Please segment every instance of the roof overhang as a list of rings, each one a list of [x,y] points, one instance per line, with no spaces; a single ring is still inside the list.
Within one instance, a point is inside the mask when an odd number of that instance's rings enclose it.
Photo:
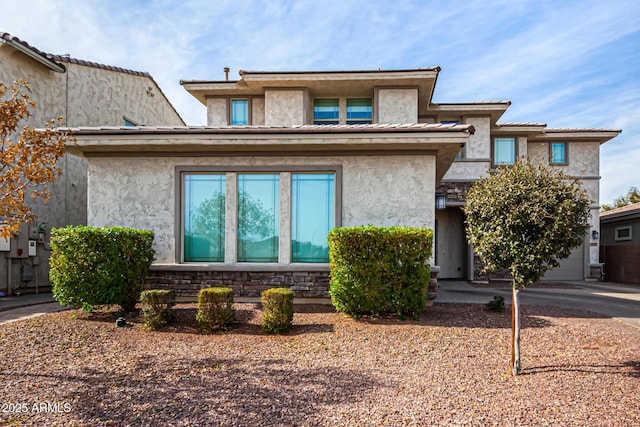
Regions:
[[[614,138],[620,134],[622,130],[610,129],[545,129],[543,133],[536,136],[531,142],[558,141],[587,142],[596,142],[602,144]]]
[[[49,58],[39,51],[22,42],[22,41],[12,36],[10,37],[1,37],[0,42],[9,46],[24,54],[53,71],[60,73],[64,73],[66,69],[64,65],[60,64]]]
[[[241,80],[232,81],[207,81],[197,80],[187,81],[181,80],[180,84],[191,94],[205,105],[207,97],[240,95],[245,96],[262,96],[267,88],[306,88],[312,97],[318,94],[322,96],[371,96],[373,87],[414,87],[418,89],[418,95],[420,99],[431,100],[440,68],[436,67],[398,70],[354,71],[297,71],[279,72],[255,71],[240,71]]]
[[[436,181],[440,181],[454,160],[456,155],[474,131],[472,125],[440,125],[415,124],[411,125],[305,126],[281,128],[253,126],[241,127],[178,127],[174,128],[146,127],[121,127],[81,128],[71,129],[77,141],[67,145],[67,152],[89,158],[94,157],[221,156],[329,156],[352,155],[432,155],[436,157]]]
[[[492,124],[496,123],[509,107],[512,103],[509,101],[479,101],[481,102],[459,103],[433,103],[429,104],[427,114],[437,114],[441,116],[445,115],[469,117],[474,116],[490,116]]]

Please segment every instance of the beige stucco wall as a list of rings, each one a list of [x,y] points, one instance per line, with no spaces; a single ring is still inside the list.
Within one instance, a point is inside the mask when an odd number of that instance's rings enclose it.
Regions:
[[[283,166],[312,165],[327,166],[342,165],[342,225],[347,226],[372,224],[385,226],[396,225],[434,227],[435,171],[435,158],[431,156],[333,156],[304,158],[236,157],[232,158],[212,157],[166,157],[144,158],[139,157],[91,158],[89,168],[89,181],[88,222],[94,226],[123,226],[150,229],[155,232],[156,263],[175,263],[176,240],[175,219],[175,166]]]
[[[252,98],[252,125],[265,125],[265,98]]]
[[[308,93],[305,89],[294,89],[290,90],[265,90],[265,119],[264,124],[267,126],[295,126],[305,124],[306,116],[305,112],[307,103]]]
[[[377,122],[384,124],[413,123],[418,123],[418,90],[414,88],[403,88],[399,89],[389,88],[381,88],[376,90],[375,102],[377,106]]]
[[[0,43],[0,82],[7,84],[19,79],[29,81],[31,90],[31,99],[37,103],[31,119],[26,124],[35,127],[42,127],[47,120],[60,116],[71,126],[124,125],[123,115],[147,125],[183,125],[180,119],[151,78],[70,63],[64,63],[67,73],[57,73],[5,44]],[[86,160],[67,154],[60,162],[63,173],[50,188],[52,196],[45,205],[40,199],[29,202],[38,216],[37,223],[46,223],[47,228],[86,223],[86,186],[87,164]],[[34,259],[8,261],[4,253],[0,252],[0,290],[6,289],[6,284],[11,281],[13,289],[19,282],[19,264],[38,263],[37,278],[27,286],[35,286],[36,281],[42,286],[48,283],[48,271],[49,245],[38,243],[37,248],[38,256]],[[7,277],[7,262],[14,263],[11,277]]]
[[[228,98],[207,98],[207,125],[214,127],[219,127],[228,125],[228,110],[227,112]]]
[[[465,117],[462,123],[474,125],[475,133],[469,136],[469,141],[465,146],[465,154],[464,158],[471,159],[491,159],[490,117],[488,116],[480,117]]]

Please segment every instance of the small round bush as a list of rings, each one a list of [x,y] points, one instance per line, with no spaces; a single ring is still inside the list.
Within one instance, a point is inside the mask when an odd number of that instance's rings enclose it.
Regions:
[[[141,303],[142,319],[145,329],[150,330],[157,330],[171,322],[175,316],[172,308],[175,304],[175,290],[148,290],[142,292],[140,296]]]

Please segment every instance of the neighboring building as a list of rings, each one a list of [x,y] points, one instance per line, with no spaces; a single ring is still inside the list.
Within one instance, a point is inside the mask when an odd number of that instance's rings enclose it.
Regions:
[[[68,126],[86,126],[161,125],[183,126],[184,122],[153,79],[149,74],[42,52],[29,44],[9,34],[0,32],[0,81],[7,85],[16,80],[28,81],[32,92],[29,97],[38,104],[27,124],[33,127],[43,127],[46,121],[61,116]],[[13,251],[4,242],[0,242],[0,292],[6,292],[19,287],[33,288],[48,285],[48,237],[51,227],[86,224],[86,177],[87,165],[86,160],[67,154],[61,161],[63,173],[51,187],[52,198],[44,205],[40,199],[33,203],[34,212],[38,215],[37,224],[27,228],[12,241]],[[36,250],[36,256],[29,256],[27,251],[17,251],[16,246],[27,244],[29,240],[34,240],[32,250]]]
[[[555,165],[580,178],[593,201],[592,227],[598,229],[599,145],[619,134],[619,130],[547,129],[543,124],[500,124],[496,123],[511,103],[504,101],[436,105],[431,101],[440,67],[404,70],[315,72],[241,72],[239,81],[182,81],[184,88],[207,106],[207,127],[77,128],[78,144],[69,149],[89,159],[89,224],[97,226],[117,225],[152,229],[156,234],[156,258],[149,283],[157,287],[165,286],[192,293],[205,286],[232,286],[238,296],[255,296],[268,287],[289,286],[300,296],[327,296],[328,282],[327,232],[333,227],[369,224],[429,227],[436,230],[435,261],[441,268],[441,277],[477,279],[473,251],[464,239],[462,210],[464,195],[472,182],[487,175],[496,164],[513,162],[517,156],[532,156]],[[574,258],[560,269],[567,278],[583,279],[589,275],[590,262],[597,262],[597,240],[585,243]],[[447,208],[436,211],[437,192],[447,198]]]
[[[630,205],[600,213],[600,259],[604,264],[604,277],[606,281],[624,283],[640,284],[640,202]]]

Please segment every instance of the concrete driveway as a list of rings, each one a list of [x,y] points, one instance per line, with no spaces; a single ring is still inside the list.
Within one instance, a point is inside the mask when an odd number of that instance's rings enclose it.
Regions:
[[[629,286],[600,282],[591,282],[578,281],[574,282],[561,282],[575,287],[571,289],[551,288],[529,288],[520,292],[520,301],[522,305],[536,305],[566,307],[600,313],[636,326],[640,328],[640,287]],[[506,304],[511,304],[511,288],[477,288],[464,281],[439,280],[438,294],[435,303],[486,303],[492,300],[494,296],[499,295],[504,296]]]

